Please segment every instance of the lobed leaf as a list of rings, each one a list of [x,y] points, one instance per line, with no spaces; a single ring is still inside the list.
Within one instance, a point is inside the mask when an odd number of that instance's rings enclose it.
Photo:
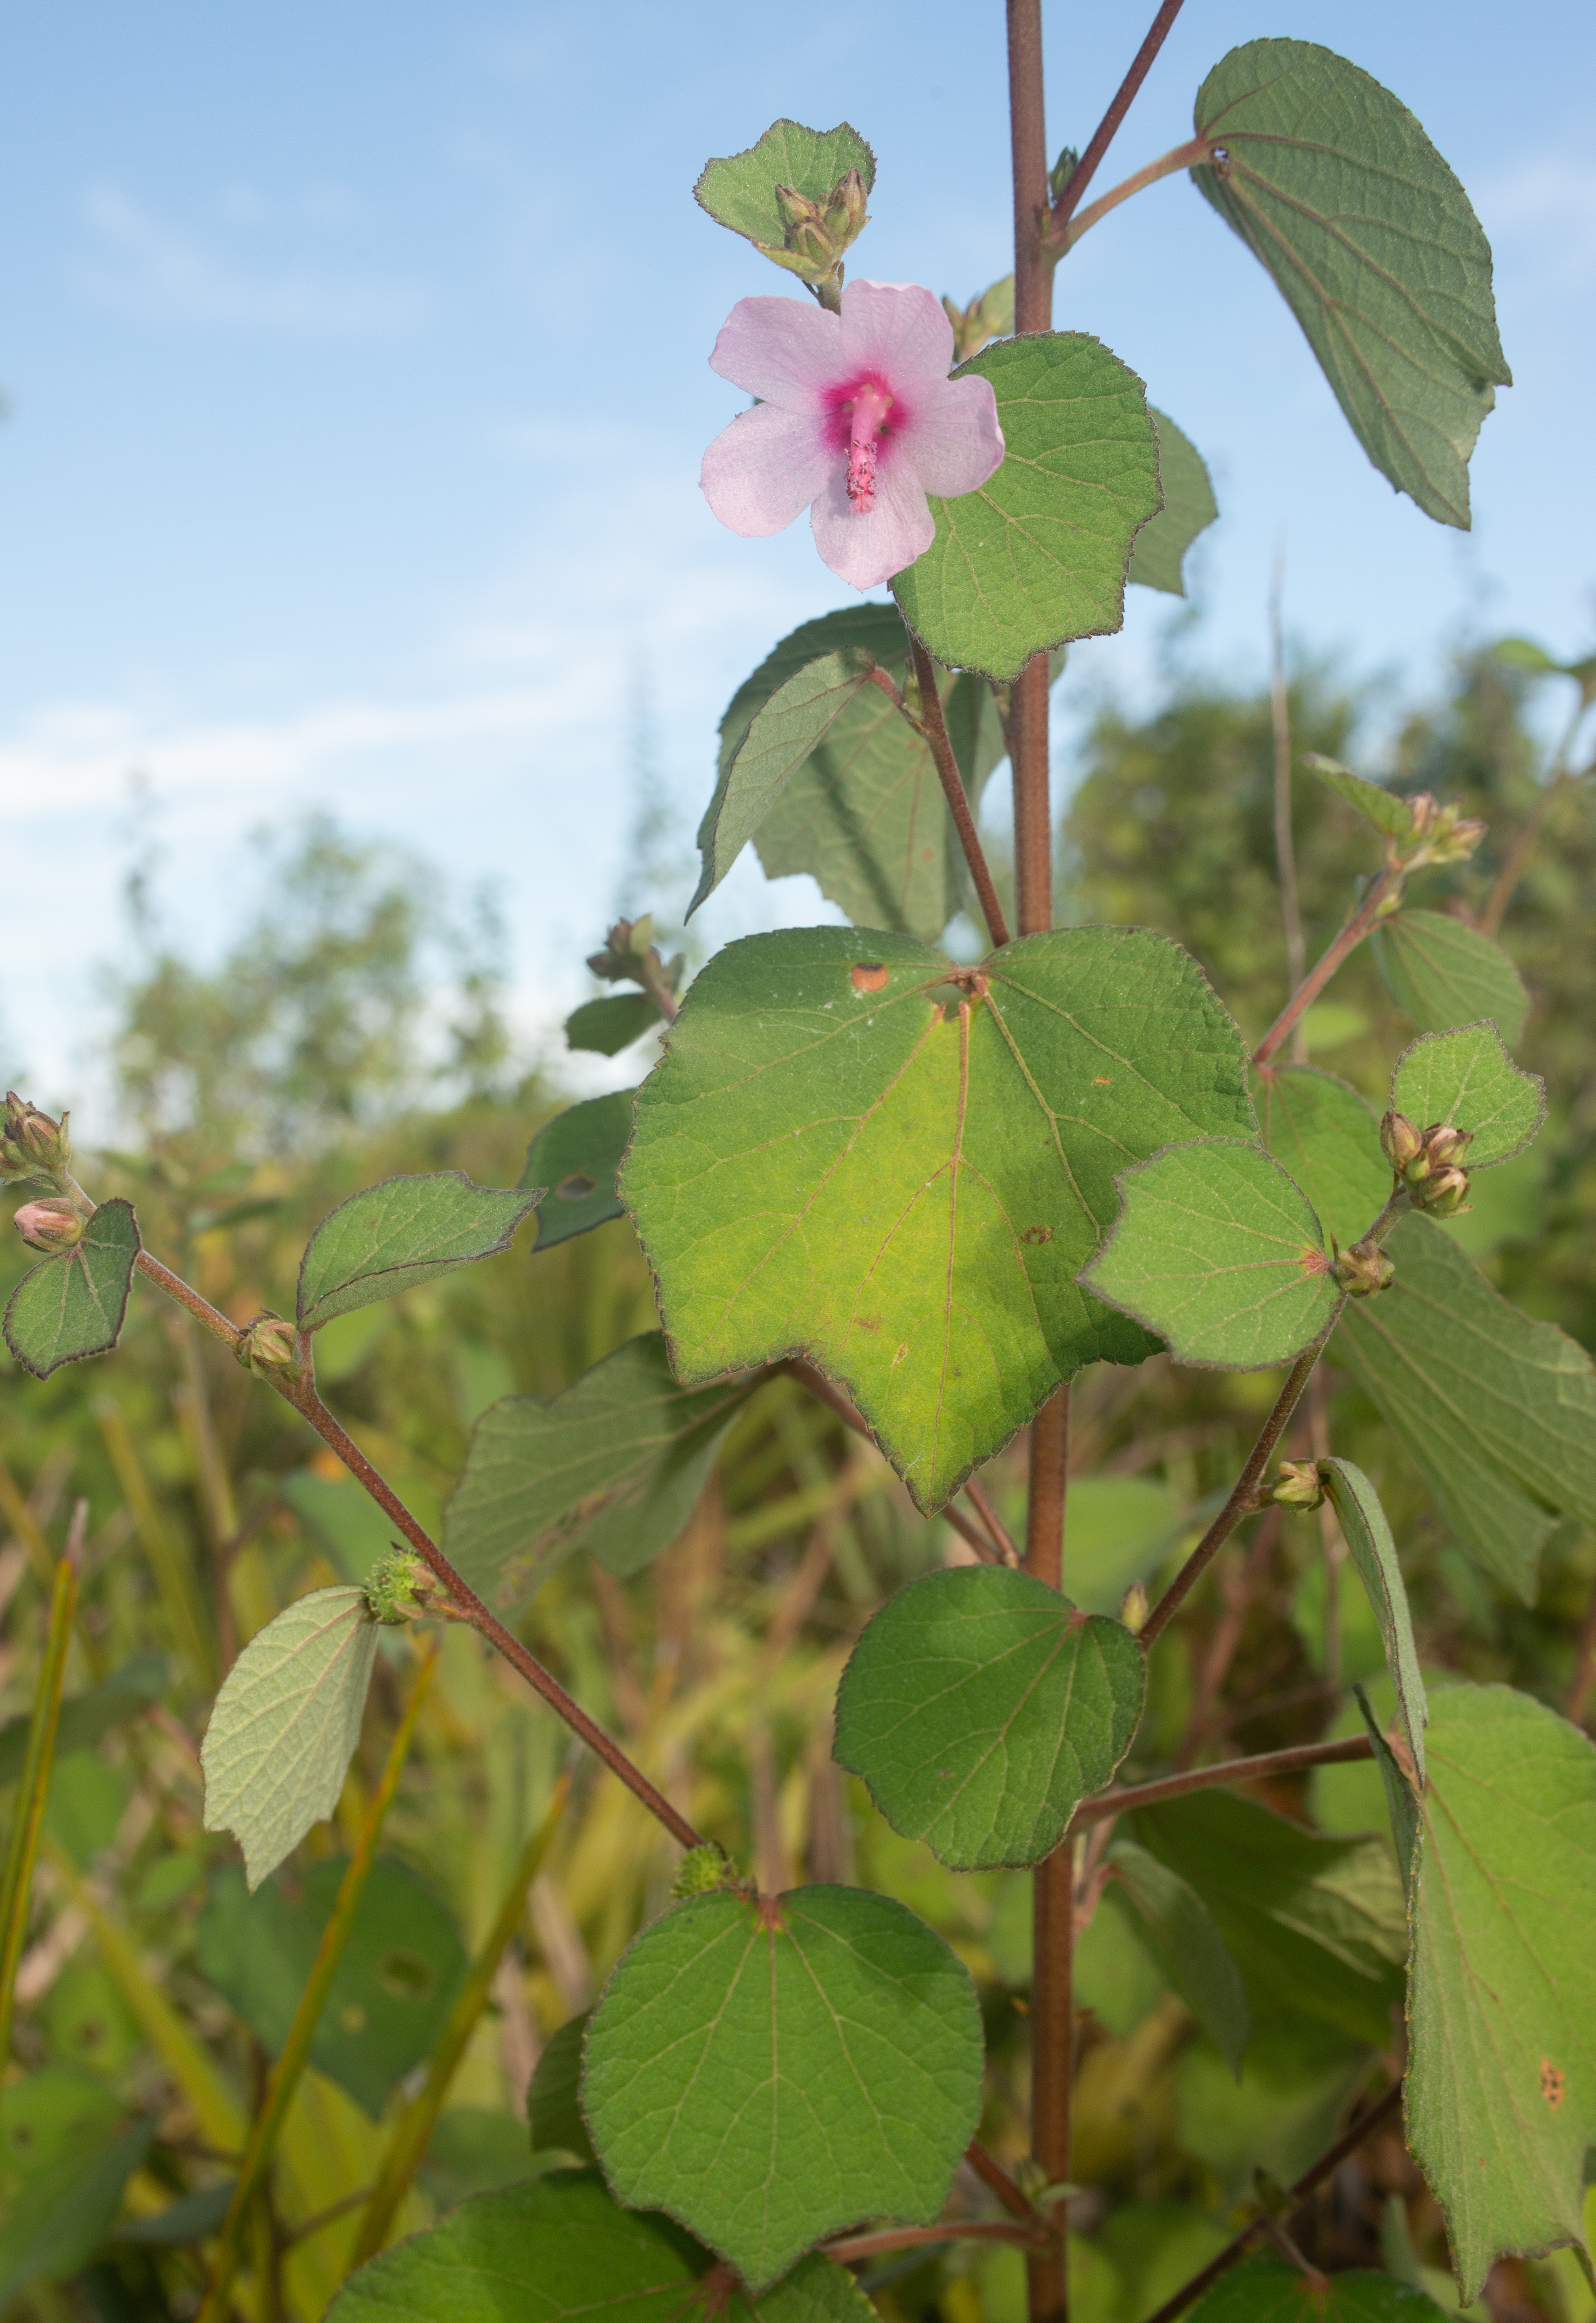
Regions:
[[[461,1171],[391,1179],[348,1198],[323,1218],[306,1250],[300,1266],[297,1313],[300,1329],[315,1331],[328,1320],[508,1249],[517,1227],[541,1198],[541,1189],[502,1190],[477,1188]]]
[[[694,187],[694,198],[716,222],[749,240],[778,263],[793,264],[784,248],[787,230],[775,200],[775,187],[784,186],[822,206],[839,179],[851,168],[858,168],[867,195],[875,181],[875,155],[867,142],[846,121],[821,133],[783,116],[771,125],[755,145],[729,157],[710,160]]]
[[[1289,1362],[1307,1347],[1330,1319],[1339,1297],[1317,1219],[1296,1183],[1260,1146],[1226,1138],[1172,1146],[1120,1174],[1122,1207],[1112,1234],[1081,1275],[1087,1287],[1165,1339],[1179,1363],[1235,1369],[1261,1369]]]
[[[593,999],[579,1006],[565,1021],[564,1031],[568,1047],[573,1051],[615,1056],[653,1031],[662,1028],[661,1014],[654,999],[646,992],[625,992]]]
[[[1380,1215],[1391,1191],[1392,1171],[1380,1147],[1378,1116],[1358,1091],[1332,1073],[1307,1066],[1270,1066],[1260,1070],[1257,1101],[1265,1146],[1306,1193],[1325,1233],[1342,1248],[1362,1239]]]
[[[1114,1172],[1171,1139],[1252,1126],[1241,1038],[1188,954],[1149,931],[1096,928],[1023,938],[969,971],[903,938],[820,928],[748,939],[725,949],[695,980],[665,1060],[641,1088],[620,1189],[654,1266],[675,1373],[689,1386],[792,1354],[806,1354],[848,1388],[923,1510],[940,1506],[974,1464],[991,1455],[1059,1383],[1089,1360],[1141,1361],[1151,1343],[1076,1282],[1114,1207]]]
[[[1596,1750],[1589,1738],[1539,1703],[1506,1686],[1456,1684],[1435,1693],[1411,1906],[1413,1931],[1406,2112],[1409,2144],[1445,2212],[1463,2304],[1477,2298],[1496,2256],[1585,2245],[1582,2215],[1585,2152],[1596,2139],[1596,1976],[1591,1975],[1591,1929],[1596,1924]]]
[[[1391,1084],[1391,1106],[1421,1127],[1447,1124],[1472,1134],[1465,1158],[1469,1171],[1507,1161],[1530,1144],[1540,1127],[1546,1113],[1545,1085],[1540,1077],[1521,1071],[1509,1058],[1495,1024],[1482,1023],[1449,1032],[1422,1035],[1398,1060]]]
[[[538,1207],[535,1250],[542,1251],[624,1214],[615,1189],[616,1175],[632,1127],[632,1091],[624,1089],[579,1103],[555,1117],[529,1143],[521,1188],[547,1188]]]
[[[1536,1558],[1558,1509],[1596,1526],[1596,1370],[1582,1347],[1551,1323],[1532,1320],[1502,1299],[1449,1235],[1432,1220],[1412,1214],[1399,1222],[1386,1246],[1396,1263],[1396,1280],[1378,1299],[1349,1303],[1334,1341],[1334,1354],[1358,1380],[1423,1475],[1450,1529],[1476,1561],[1528,1603],[1535,1599]]]
[[[130,1202],[119,1198],[99,1205],[87,1222],[81,1240],[71,1251],[35,1265],[15,1286],[5,1309],[3,1336],[12,1354],[32,1376],[43,1380],[62,1365],[107,1352],[116,1345],[124,1322],[133,1271],[142,1246],[135,1214]]]
[[[1085,334],[1031,334],[990,346],[954,373],[985,376],[994,387],[1006,453],[994,476],[972,493],[931,502],[936,528],[933,544],[892,583],[904,617],[939,662],[1011,680],[1038,651],[1082,637],[1112,633],[1122,626],[1126,569],[1136,532],[1162,505],[1155,432],[1140,380],[1101,343]]]
[[[443,1541],[446,1555],[472,1589],[500,1608],[525,1600],[564,1557],[581,1546],[618,1575],[637,1572],[673,1542],[692,1515],[725,1432],[755,1383],[728,1381],[696,1393],[684,1392],[672,1377],[663,1339],[656,1333],[641,1336],[611,1353],[556,1399],[526,1395],[502,1399],[478,1420],[460,1481],[445,1513]]]
[[[1440,2323],[1447,2312],[1423,2291],[1390,2274],[1355,2269],[1312,2278],[1272,2256],[1255,2257],[1226,2272],[1189,2312],[1204,2323]]]
[[[982,2052],[979,2013],[968,1973],[941,1940],[897,1902],[860,1890],[822,1885],[760,1898],[721,1892],[683,1901],[637,1935],[614,1970],[589,2026],[584,2052],[582,2106],[611,2190],[628,2206],[664,2208],[731,2263],[757,2292],[770,2285],[821,2235],[865,2217],[929,2222],[938,2215],[978,2116]]]
[[[314,1823],[333,1814],[358,1738],[376,1649],[377,1629],[362,1588],[341,1586],[317,1590],[298,1600],[256,1634],[235,1660],[218,1694],[202,1745],[206,1831],[231,1831],[242,1848],[252,1890],[288,1855]]]
[[[1424,1730],[1429,1712],[1417,1654],[1408,1602],[1390,1526],[1373,1486],[1362,1471],[1348,1460],[1335,1456],[1320,1462],[1319,1472],[1325,1494],[1335,1510],[1378,1621],[1412,1761],[1421,1786],[1425,1778]]]
[[[1421,1030],[1443,1031],[1491,1019],[1509,1048],[1517,1045],[1527,1014],[1528,997],[1515,965],[1501,949],[1474,929],[1448,914],[1406,909],[1374,931],[1371,941],[1379,970],[1391,999]]]
[[[1325,48],[1302,41],[1266,38],[1234,49],[1206,78],[1195,102],[1195,130],[1220,151],[1191,173],[1200,190],[1266,267],[1296,314],[1347,419],[1373,464],[1436,522],[1469,527],[1468,462],[1496,385],[1511,383],[1497,335],[1490,246],[1462,187],[1410,111],[1368,74]]]
[[[1132,1840],[1121,1838],[1110,1847],[1108,1860],[1114,1876],[1136,1914],[1142,1935],[1173,1988],[1238,2078],[1251,2031],[1251,2017],[1240,1973],[1210,1911],[1188,1883]]]
[[[1146,1659],[1133,1633],[1114,1621],[1078,1613],[1067,1598],[1031,1575],[999,1566],[931,1573],[897,1592],[867,1623],[843,1673],[837,1697],[834,1755],[840,1765],[865,1778],[873,1800],[897,1832],[925,1842],[942,1862],[958,1870],[1031,1865],[1054,1851],[1080,1799],[1105,1786],[1130,1744],[1142,1712]]]
[[[1217,519],[1218,511],[1206,464],[1191,442],[1168,416],[1150,407],[1157,446],[1159,476],[1163,497],[1163,508],[1146,521],[1134,537],[1126,580],[1169,593],[1186,595],[1183,556],[1197,537]]]

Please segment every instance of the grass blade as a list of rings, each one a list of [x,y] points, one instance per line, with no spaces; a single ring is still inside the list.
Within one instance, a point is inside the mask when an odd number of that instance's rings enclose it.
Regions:
[[[87,1514],[87,1501],[76,1504],[66,1549],[55,1568],[43,1655],[32,1707],[24,1765],[18,1790],[0,1895],[0,2065],[9,2059],[16,1975],[25,1936],[32,1878],[52,1765],[67,1658],[72,1635]]]

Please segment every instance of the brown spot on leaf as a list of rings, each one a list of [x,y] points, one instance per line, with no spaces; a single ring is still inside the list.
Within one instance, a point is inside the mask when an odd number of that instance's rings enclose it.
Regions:
[[[1033,1245],[1044,1244],[1052,1239],[1054,1231],[1050,1226],[1034,1226],[1023,1230],[1020,1237],[1023,1243]]]
[[[1544,2056],[1540,2061],[1539,2071],[1541,2093],[1550,2107],[1555,2111],[1561,2106],[1566,2092],[1565,2074]]]
[[[1097,1076],[1094,1078],[1093,1087],[1108,1087],[1112,1085],[1111,1077]]]
[[[877,962],[860,962],[854,965],[850,971],[850,980],[856,991],[862,994],[880,992],[888,982],[888,970],[885,964]]]
[[[882,1318],[878,1316],[858,1316],[854,1318],[856,1327],[867,1331],[876,1331],[882,1327]]]
[[[563,1180],[555,1189],[556,1198],[568,1200],[579,1200],[588,1198],[597,1190],[597,1181],[590,1175],[581,1171],[572,1173]]]

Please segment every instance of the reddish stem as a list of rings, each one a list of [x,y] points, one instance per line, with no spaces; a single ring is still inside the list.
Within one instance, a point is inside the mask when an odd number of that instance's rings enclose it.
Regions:
[[[965,2154],[967,2162],[1014,2218],[1029,2224],[1034,2223],[1040,2214],[995,2158],[977,2140],[973,2139]]]
[[[1072,1832],[1111,1816],[1159,1804],[1206,1788],[1267,1779],[1317,1766],[1357,1761],[1372,1756],[1372,1746],[1366,1733],[1333,1740],[1289,1747],[1277,1751],[1186,1770],[1143,1785],[1111,1789],[1082,1803],[1069,1826]]]
[[[994,947],[1001,948],[1011,941],[1006,922],[977,833],[968,796],[946,728],[934,665],[919,638],[911,635],[910,645],[921,698],[922,723]]]
[[[1382,907],[1394,886],[1399,893],[1402,877],[1400,869],[1389,864],[1372,883],[1362,902],[1348,918],[1332,943],[1288,1002],[1252,1055],[1253,1066],[1263,1066],[1283,1042],[1345,959],[1371,931],[1385,914]]]
[[[1057,234],[1070,219],[1166,39],[1179,11],[1183,0],[1163,0],[1152,23],[1120,87],[1051,211],[1050,225]]]
[[[847,2236],[818,2245],[828,2256],[839,2261],[852,2261],[894,2251],[962,2240],[982,2240],[1010,2244],[1033,2242],[1038,2229],[1006,2221],[953,2221],[929,2227],[890,2228]]]

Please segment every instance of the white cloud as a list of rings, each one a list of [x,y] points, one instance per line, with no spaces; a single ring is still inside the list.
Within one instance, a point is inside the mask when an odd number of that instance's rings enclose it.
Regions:
[[[407,336],[426,322],[430,303],[416,286],[304,269],[254,270],[163,224],[123,190],[101,184],[85,195],[82,212],[95,244],[95,256],[82,271],[83,287],[101,303],[144,320],[239,329],[280,335],[362,339]]]

